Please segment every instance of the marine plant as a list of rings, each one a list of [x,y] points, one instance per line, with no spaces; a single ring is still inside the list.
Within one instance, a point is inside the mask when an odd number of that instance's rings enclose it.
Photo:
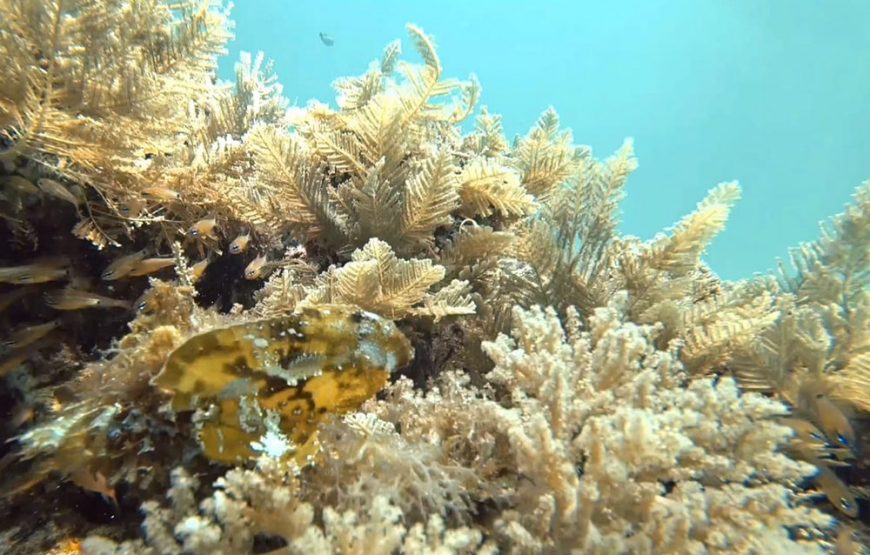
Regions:
[[[337,106],[290,107],[265,57],[242,55],[233,85],[216,81],[216,58],[231,34],[226,9],[210,2],[1,0],[0,10],[0,218],[9,247],[0,266],[0,314],[7,326],[0,369],[8,420],[2,463],[2,543],[15,553],[82,548],[86,553],[504,552],[816,552],[854,547],[865,519],[870,327],[870,181],[858,187],[854,201],[814,242],[795,251],[792,270],[735,282],[721,281],[701,258],[741,194],[736,182],[720,183],[674,227],[647,241],[618,233],[618,206],[636,162],[630,140],[603,161],[562,129],[555,109],[548,109],[526,135],[509,144],[499,117],[478,106],[479,82],[446,79],[433,39],[416,25],[407,28],[422,65],[401,61],[401,44],[392,42],[363,75],[336,80]],[[473,130],[464,134],[459,124],[476,114]]]

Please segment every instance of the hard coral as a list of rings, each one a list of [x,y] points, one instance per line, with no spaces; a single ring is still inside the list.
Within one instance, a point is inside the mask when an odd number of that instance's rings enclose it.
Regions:
[[[814,473],[811,465],[793,461],[780,452],[791,431],[770,419],[789,410],[782,404],[754,394],[740,394],[733,379],[689,379],[674,351],[656,351],[653,340],[661,328],[624,322],[626,295],[622,295],[592,317],[590,330],[580,333],[575,312],[564,327],[553,310],[515,310],[514,339],[503,336],[483,347],[496,364],[486,378],[504,392],[501,403],[480,394],[458,394],[451,375],[445,375],[447,398],[405,393],[383,406],[384,418],[396,418],[410,436],[454,447],[451,454],[485,478],[481,491],[496,492],[497,515],[487,532],[512,549],[559,552],[572,547],[588,552],[692,552],[701,549],[726,552],[743,552],[774,543],[791,544],[794,526],[803,529],[806,540],[796,542],[807,549],[821,549],[815,542],[833,522],[829,515],[795,504],[801,481]]]

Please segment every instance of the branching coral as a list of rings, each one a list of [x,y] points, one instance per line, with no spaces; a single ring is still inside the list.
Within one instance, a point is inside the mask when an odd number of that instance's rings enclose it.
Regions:
[[[396,418],[410,435],[454,446],[456,455],[501,488],[495,503],[503,509],[490,532],[517,551],[562,550],[578,546],[585,552],[692,552],[696,551],[747,552],[765,546],[792,544],[789,527],[804,527],[810,543],[832,520],[816,510],[795,506],[795,493],[800,482],[814,471],[810,465],[793,461],[778,451],[790,437],[790,430],[770,419],[789,410],[784,405],[754,394],[740,394],[733,379],[688,378],[674,352],[656,351],[653,338],[661,326],[639,326],[625,321],[627,295],[618,295],[608,308],[597,309],[587,332],[580,332],[576,312],[571,312],[565,329],[553,310],[515,311],[514,340],[504,336],[484,346],[496,365],[486,378],[509,394],[502,403],[468,394],[436,398],[404,394],[384,406],[385,418]],[[457,421],[458,410],[470,415]],[[490,467],[496,459],[501,469]]]
[[[331,268],[320,276],[312,291],[302,300],[303,304],[320,304],[339,301],[354,304],[393,319],[398,319],[411,314],[434,316],[436,320],[450,315],[473,314],[476,307],[468,295],[468,283],[457,279],[434,293],[428,293],[429,288],[444,278],[445,270],[428,259],[398,260],[388,244],[373,238],[365,247],[354,252],[351,261],[340,268]]]
[[[154,183],[143,169],[153,155],[182,155],[182,138],[191,129],[190,105],[212,94],[211,78],[217,57],[229,37],[227,15],[210,8],[207,2],[180,3],[172,8],[162,2],[150,1],[141,3],[64,0],[36,3],[15,0],[2,3],[0,61],[4,82],[0,95],[0,135],[6,140],[0,156],[9,163],[22,156],[41,162],[50,176],[55,172],[74,182],[93,187],[111,212],[120,217],[119,205],[126,205]],[[99,244],[116,243],[119,237],[113,231],[117,217],[105,219],[88,211],[77,232]]]
[[[38,3],[13,0],[2,4],[2,72],[5,78],[0,98],[0,126],[10,143],[2,157],[42,155],[61,157],[66,163],[65,174],[78,167],[92,177],[90,170],[119,169],[119,160],[133,161],[134,154],[147,147],[158,149],[182,129],[187,119],[185,102],[166,101],[179,92],[186,97],[208,91],[216,55],[220,53],[228,37],[226,16],[208,8],[208,3],[194,2],[176,5],[174,10],[160,2],[137,3],[66,0]],[[85,47],[98,36],[102,42],[99,48]]]
[[[387,399],[371,406],[375,414],[353,416],[327,426],[323,440],[329,447],[325,462],[303,471],[285,470],[264,458],[256,471],[233,470],[215,484],[219,490],[196,511],[189,501],[172,513],[147,504],[146,534],[159,552],[180,552],[177,542],[188,552],[249,551],[257,534],[280,536],[291,553],[311,546],[344,552],[387,552],[403,544],[406,548],[442,538],[449,552],[462,552],[487,537],[509,551],[561,552],[572,547],[587,553],[634,552],[751,552],[773,548],[821,553],[821,541],[833,519],[815,509],[797,505],[795,493],[814,467],[791,459],[779,451],[792,432],[772,418],[789,412],[785,405],[754,393],[740,394],[733,379],[688,378],[674,352],[656,350],[653,339],[662,326],[641,326],[625,321],[627,295],[621,295],[593,315],[589,331],[580,331],[574,310],[564,326],[553,310],[517,310],[513,339],[503,335],[484,346],[496,367],[486,376],[493,387],[478,391],[458,374],[444,374],[439,388],[423,394],[401,381],[393,386]],[[490,506],[487,519],[475,518],[472,528],[460,524],[472,515],[471,506]],[[175,487],[171,499],[192,499],[190,490]]]
[[[91,537],[83,544],[88,553],[123,553],[133,549],[142,554],[179,554],[250,553],[256,541],[279,547],[270,551],[274,553],[311,553],[388,554],[400,549],[410,553],[451,553],[492,552],[492,547],[481,549],[482,538],[480,532],[467,528],[448,529],[437,513],[430,516],[426,522],[409,527],[402,523],[402,510],[391,503],[389,497],[375,493],[370,498],[367,511],[339,510],[324,504],[319,510],[299,498],[302,485],[292,468],[283,467],[268,459],[261,459],[256,470],[232,470],[216,481],[214,495],[202,501],[198,509],[193,503],[194,491],[198,484],[182,468],[173,471],[173,485],[168,494],[172,501],[172,508],[163,508],[151,501],[143,506],[146,516],[143,524],[149,547],[132,542],[119,546],[104,538]]]
[[[783,275],[783,289],[793,295],[798,309],[807,314],[816,314],[825,330],[820,330],[811,324],[798,327],[813,329],[820,335],[830,334],[830,346],[806,336],[803,343],[814,346],[823,359],[804,363],[807,370],[815,377],[824,376],[830,383],[832,395],[866,412],[870,410],[866,393],[870,387],[870,291],[870,182],[865,182],[856,190],[853,203],[844,213],[833,220],[832,229],[824,228],[822,238],[817,242],[803,246],[794,253],[793,259],[797,272],[796,276]]]

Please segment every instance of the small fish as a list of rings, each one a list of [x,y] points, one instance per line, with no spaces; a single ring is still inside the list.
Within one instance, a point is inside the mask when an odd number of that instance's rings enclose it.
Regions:
[[[6,354],[6,358],[0,360],[0,377],[4,376],[28,361],[34,353],[38,352],[40,349],[58,344],[53,334],[49,333],[25,347],[13,350]]]
[[[22,285],[31,284],[43,283],[65,279],[68,275],[69,271],[68,264],[68,259],[43,259],[27,265],[0,268],[0,282]]]
[[[853,518],[857,517],[859,511],[859,507],[856,499],[847,486],[834,472],[825,466],[820,466],[819,471],[814,478],[815,482],[834,506],[843,513]]]
[[[11,305],[31,292],[33,288],[27,287],[17,287],[4,293],[0,294],[0,312],[4,311]]]
[[[28,405],[20,404],[13,411],[6,423],[7,429],[14,430],[31,421],[35,414],[33,407]]]
[[[72,204],[77,210],[81,202],[80,198],[73,194],[70,190],[60,183],[54,180],[47,178],[41,178],[37,180],[37,187],[44,193]]]
[[[210,218],[206,219],[202,219],[191,226],[188,233],[193,237],[197,237],[204,236],[214,240],[218,239],[216,234],[217,226],[217,222],[215,218]]]
[[[161,258],[149,258],[140,260],[135,263],[127,275],[129,277],[134,277],[146,275],[156,272],[168,267],[175,265],[176,261],[174,257],[163,257]]]
[[[142,312],[150,311],[156,308],[154,301],[155,297],[153,289],[149,288],[144,291],[140,296],[132,305],[135,310]]]
[[[815,411],[819,420],[820,427],[831,440],[843,447],[851,448],[854,444],[855,440],[855,433],[849,420],[840,408],[825,395],[820,394],[815,397]]]
[[[23,210],[24,204],[21,195],[17,195],[13,192],[9,192],[0,190],[0,201],[4,204],[3,208],[7,208],[11,210],[3,210],[2,217],[5,219],[19,221],[18,218],[14,218],[11,214],[18,214]]]
[[[854,527],[841,523],[839,528],[834,546],[834,555],[861,555],[866,553],[863,548],[868,538],[861,536]]]
[[[118,280],[128,275],[136,265],[139,262],[146,256],[147,251],[144,249],[133,253],[121,256],[109,264],[104,270],[101,275],[102,279],[107,281]]]
[[[191,267],[192,278],[194,282],[198,281],[204,274],[211,260],[209,257],[208,257],[198,262]]]
[[[250,233],[244,233],[236,237],[231,243],[229,247],[229,252],[232,254],[240,254],[246,251],[249,245],[251,237]]]
[[[266,254],[262,254],[250,262],[245,269],[244,274],[245,279],[254,280],[261,277],[267,263],[267,258]]]
[[[172,189],[157,186],[146,188],[142,191],[145,195],[156,200],[167,201],[174,201],[180,199],[180,194]]]
[[[86,194],[84,188],[80,185],[75,183],[69,186],[69,191],[79,202],[81,204],[85,203],[87,199]]]
[[[46,294],[46,301],[49,306],[58,310],[79,310],[89,308],[117,308],[130,309],[132,304],[128,301],[106,297],[85,291],[67,288],[63,290],[49,293]]]
[[[20,459],[21,453],[14,451],[10,451],[5,455],[0,458],[0,473],[2,473],[13,463]]]
[[[17,479],[11,483],[7,482],[0,487],[0,498],[10,498],[26,492],[43,482],[46,478],[48,473],[39,471],[29,471],[22,477]]]
[[[15,175],[5,177],[1,183],[4,189],[8,188],[18,194],[29,195],[37,195],[40,193],[40,189],[27,179],[21,176]]]
[[[121,215],[125,217],[132,218],[138,216],[144,208],[145,204],[141,199],[133,198],[122,203],[118,209]]]
[[[117,507],[118,505],[115,488],[109,485],[107,477],[98,471],[92,475],[88,470],[83,469],[73,473],[70,478],[77,485],[86,490],[95,492],[100,494],[106,499],[111,500],[113,505]]]
[[[330,47],[334,45],[334,39],[330,36],[325,33],[321,32],[320,31],[319,36],[319,37],[323,44]]]
[[[33,353],[33,350],[25,348],[14,352],[6,358],[0,360],[0,376],[1,378],[27,361]]]
[[[818,428],[808,421],[802,418],[788,417],[778,419],[780,423],[791,428],[795,431],[795,436],[799,439],[806,442],[814,444],[826,444],[827,440],[824,434]]]
[[[60,323],[57,319],[49,322],[24,327],[17,330],[6,340],[1,343],[4,347],[15,349],[20,349],[28,346],[41,339],[53,330],[58,328]]]

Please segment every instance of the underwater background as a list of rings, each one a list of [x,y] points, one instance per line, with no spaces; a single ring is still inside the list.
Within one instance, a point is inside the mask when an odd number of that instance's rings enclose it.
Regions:
[[[870,109],[870,4],[809,2],[435,3],[350,2],[314,3],[195,0],[0,0],[0,554],[96,555],[515,554],[867,554],[870,536]]]
[[[689,211],[712,184],[737,179],[744,194],[729,218],[728,229],[713,242],[705,259],[723,279],[739,279],[772,269],[777,258],[788,259],[788,248],[817,237],[818,222],[839,211],[848,201],[854,186],[870,173],[870,1],[846,0],[823,3],[810,0],[722,1],[662,0],[596,1],[354,1],[292,2],[264,0],[236,2],[233,11],[235,37],[221,61],[220,76],[231,81],[239,51],[266,51],[289,99],[303,105],[311,98],[334,105],[333,79],[357,73],[408,22],[414,22],[435,36],[447,76],[476,73],[483,86],[481,104],[502,116],[507,139],[525,133],[549,105],[558,111],[563,126],[573,129],[576,141],[591,146],[598,157],[614,151],[626,137],[633,137],[640,166],[628,182],[620,231],[648,239]],[[335,39],[328,48],[317,36],[321,31]]]

